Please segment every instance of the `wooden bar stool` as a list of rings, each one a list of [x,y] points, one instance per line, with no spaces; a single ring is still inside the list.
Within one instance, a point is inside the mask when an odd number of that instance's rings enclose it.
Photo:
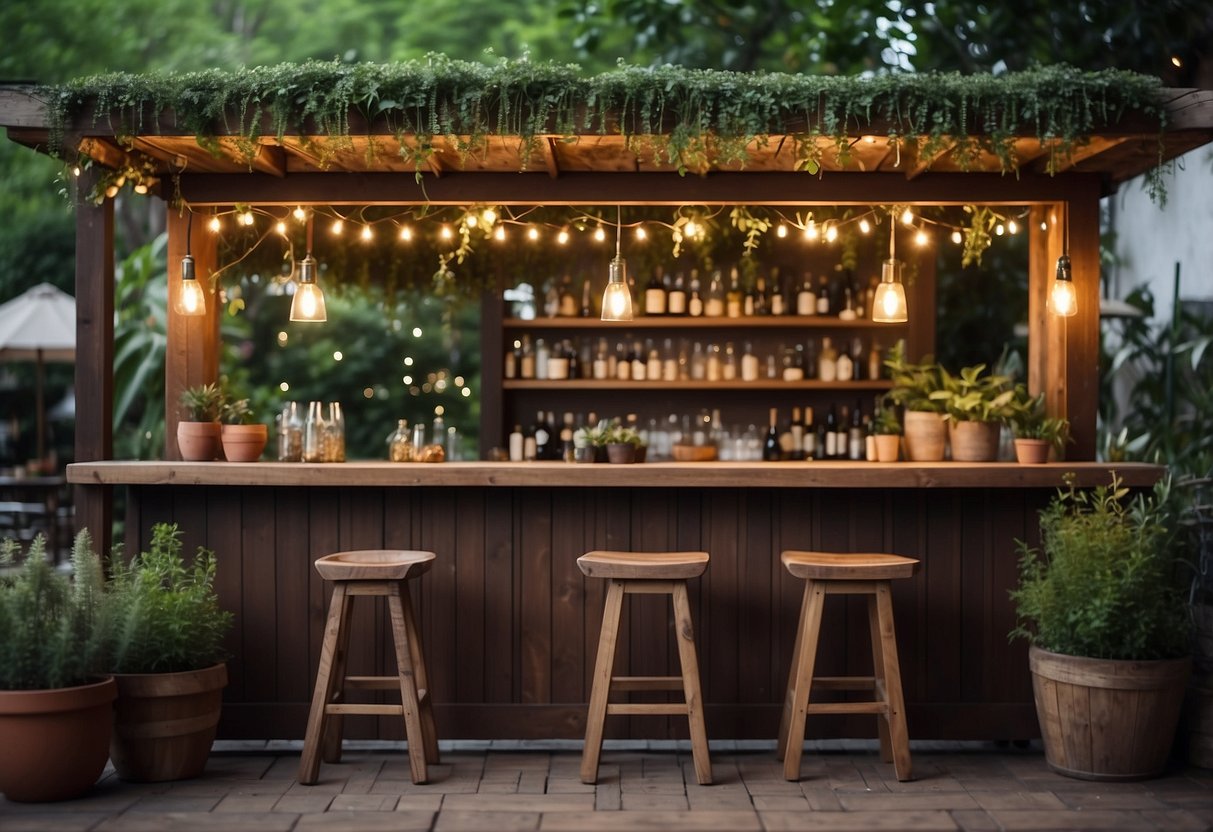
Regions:
[[[602,743],[605,717],[610,714],[655,715],[684,715],[688,717],[694,764],[698,783],[709,785],[712,780],[696,652],[686,581],[704,573],[709,560],[706,552],[673,552],[663,553],[592,551],[580,557],[576,563],[586,576],[609,579],[588,714],[581,772],[582,783],[596,783]],[[626,594],[670,594],[672,600],[682,676],[657,677],[612,676],[623,600]],[[650,691],[683,690],[684,703],[608,703],[611,691]]]
[[[891,554],[847,554],[784,550],[780,560],[792,575],[806,581],[778,740],[778,754],[783,760],[786,780],[799,780],[806,714],[877,714],[881,760],[893,763],[898,781],[912,780],[912,768],[896,645],[890,580],[912,577],[920,561]],[[825,597],[829,594],[866,595],[874,669],[873,677],[813,677]],[[877,699],[867,702],[810,703],[810,687],[820,690],[873,690]]]
[[[311,785],[317,782],[321,757],[328,763],[340,762],[343,715],[403,715],[413,783],[424,783],[427,779],[427,764],[439,763],[437,737],[421,643],[406,582],[429,570],[436,554],[427,551],[359,550],[330,554],[314,561],[319,576],[334,584],[298,776],[300,784]],[[396,676],[345,676],[353,602],[355,596],[378,596],[387,597],[398,672]],[[397,690],[401,691],[401,705],[344,703],[346,690]]]

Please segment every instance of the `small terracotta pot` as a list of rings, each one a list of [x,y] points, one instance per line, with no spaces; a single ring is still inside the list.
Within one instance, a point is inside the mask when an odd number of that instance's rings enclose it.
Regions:
[[[636,447],[630,443],[612,443],[607,445],[608,458],[610,463],[619,464],[628,464],[636,462]]]
[[[907,410],[904,416],[904,429],[906,456],[909,461],[918,461],[931,462],[943,460],[947,441],[947,429],[941,414],[932,412],[914,411]]]
[[[888,435],[883,435],[879,434],[874,437],[876,445],[876,454],[878,462],[897,462],[899,457],[901,436],[896,434]]]
[[[1001,424],[996,422],[974,421],[949,422],[952,460],[964,462],[988,462],[997,460]]]
[[[1050,449],[1050,443],[1046,440],[1038,439],[1016,438],[1014,442],[1017,460],[1021,464],[1042,464],[1048,461]]]
[[[248,425],[223,425],[221,433],[223,449],[227,461],[234,462],[253,462],[258,460],[264,450],[268,437],[268,431],[265,424],[250,424]]]
[[[177,424],[177,441],[179,453],[184,461],[212,461],[219,455],[221,432],[221,425],[217,422],[196,422],[182,421]]]

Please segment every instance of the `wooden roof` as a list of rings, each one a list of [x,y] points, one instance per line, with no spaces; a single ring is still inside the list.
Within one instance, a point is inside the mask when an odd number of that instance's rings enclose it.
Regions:
[[[137,137],[118,137],[106,118],[81,118],[65,132],[82,154],[107,167],[118,168],[138,157],[162,177],[175,172],[232,174],[257,173],[278,177],[319,173],[413,173],[413,166],[400,153],[400,142],[414,141],[409,135],[398,139],[385,124],[360,124],[351,116],[351,136],[337,139],[320,135],[260,136],[257,141],[251,162],[239,136],[220,136],[214,149],[203,148],[193,135],[183,135],[167,116]],[[529,145],[516,136],[487,136],[470,152],[459,151],[450,138],[434,137],[436,153],[429,159],[427,173],[528,173],[553,177],[585,173],[668,173],[677,169],[640,139],[594,132],[575,135],[541,135]],[[1156,123],[1129,116],[1111,128],[1095,131],[1056,166],[1054,172],[1100,173],[1108,189],[1159,164],[1160,139],[1163,162],[1213,141],[1213,90],[1166,90],[1167,126],[1161,137]],[[939,151],[921,155],[915,142],[896,142],[876,131],[852,134],[844,160],[833,137],[819,137],[823,172],[896,173],[911,180],[924,173],[1004,173],[1001,159],[987,151],[963,162],[955,157],[956,143],[946,142]],[[50,144],[47,110],[31,86],[0,86],[0,122],[11,140],[46,152]],[[790,137],[776,135],[749,145],[747,162],[720,163],[709,147],[706,171],[793,172],[796,161]],[[1051,142],[1023,135],[1014,140],[1014,176],[1048,173]]]

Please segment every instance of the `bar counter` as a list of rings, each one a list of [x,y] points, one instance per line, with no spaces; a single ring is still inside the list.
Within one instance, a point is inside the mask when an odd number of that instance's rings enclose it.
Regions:
[[[178,522],[188,551],[201,544],[216,552],[219,601],[236,614],[220,735],[229,738],[302,738],[330,591],[311,566],[319,555],[355,548],[427,549],[437,553],[436,565],[413,586],[431,677],[439,734],[445,738],[581,738],[605,593],[604,581],[583,578],[575,558],[591,549],[708,551],[712,559],[704,576],[690,583],[709,738],[775,738],[804,584],[781,569],[778,554],[785,549],[898,553],[923,561],[916,577],[894,583],[894,609],[911,739],[1019,739],[1039,736],[1024,641],[1007,642],[1016,619],[1008,595],[1018,576],[1016,541],[1038,539],[1037,514],[1071,471],[1082,486],[1107,482],[1113,469],[1132,487],[1150,486],[1162,469],[1140,464],[1065,463],[1045,465],[935,463],[650,463],[629,465],[544,463],[340,464],[98,462],[69,465],[68,480],[84,489],[125,491],[125,548],[135,552],[147,546],[153,522]],[[636,597],[620,631],[619,668],[633,675],[667,675],[677,670],[677,650],[664,598]],[[866,610],[859,600],[827,604],[818,663],[820,676],[870,674]],[[365,604],[355,615],[350,661],[354,674],[395,672],[384,611]],[[608,719],[608,737],[683,737],[685,719],[639,716]],[[809,737],[872,737],[876,722],[869,717],[811,716]],[[398,719],[350,719],[348,737],[400,739]]]

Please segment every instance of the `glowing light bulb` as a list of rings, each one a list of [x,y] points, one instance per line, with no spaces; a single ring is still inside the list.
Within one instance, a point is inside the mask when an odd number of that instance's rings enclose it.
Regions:
[[[344,227],[344,223],[342,219],[337,219],[332,223],[331,228],[331,233],[335,235],[339,235],[343,233]]]
[[[286,392],[290,390],[290,384],[284,381],[280,383],[279,387],[282,392]]]
[[[413,233],[409,226],[404,226],[400,228],[399,237],[402,241],[412,241]]]
[[[862,218],[859,223],[859,228],[862,234],[866,234],[870,233],[871,229],[871,224],[866,218]]]
[[[362,227],[360,234],[362,241],[369,241],[373,239],[373,232],[370,226],[368,225]]]
[[[307,214],[305,210],[299,205],[292,213],[295,220],[299,222],[305,222]]]
[[[1048,225],[1047,221],[1042,221],[1040,224],[1040,230],[1043,232],[1047,232],[1048,228]]]
[[[635,235],[638,240],[643,240],[647,239],[647,233],[645,229],[641,226],[636,228]]]
[[[470,228],[475,228],[478,223],[478,217],[474,214],[468,214],[465,219],[466,225]]]
[[[804,234],[805,238],[811,241],[817,240],[819,236],[819,230],[815,222],[810,220],[804,230]]]
[[[483,216],[485,223],[491,225],[495,223],[498,217],[497,213],[493,208],[484,209]]]
[[[569,237],[567,230],[562,229],[557,236],[557,242],[562,245],[567,244]]]
[[[829,225],[826,230],[825,235],[826,241],[831,243],[837,240],[838,234],[837,226]]]
[[[250,211],[245,211],[241,216],[241,223],[246,226],[251,226],[254,224],[255,220],[253,213]]]
[[[211,219],[208,224],[208,227],[211,232],[218,232],[221,228],[221,222],[217,216]]]
[[[444,225],[441,229],[440,234],[441,238],[445,240],[450,240],[453,236],[453,232],[449,225]]]
[[[1068,255],[1063,254],[1058,259],[1055,276],[1050,290],[1049,303],[1049,308],[1052,313],[1060,317],[1071,317],[1077,314],[1077,298],[1075,289],[1072,279],[1071,262]]]
[[[81,169],[79,165],[75,165],[72,169],[73,176],[78,177],[81,175]]]
[[[963,237],[962,233],[958,230],[954,230],[951,235],[951,241],[955,244],[961,244],[963,241]]]
[[[1177,55],[1173,55],[1170,59],[1172,65],[1176,68],[1182,68],[1183,62],[1181,58]]]
[[[906,208],[901,216],[901,222],[905,225],[911,225],[914,219],[914,215],[912,211]]]
[[[915,243],[920,247],[925,247],[929,241],[929,237],[925,231],[919,230],[915,236]]]
[[[605,241],[606,237],[604,229],[602,227],[598,227],[594,233],[594,237],[595,241],[600,242]]]
[[[505,231],[504,227],[498,226],[494,233],[494,238],[499,241],[504,241],[506,237]]]
[[[278,234],[285,236],[287,232],[286,224],[282,221],[278,221],[275,227]]]
[[[998,223],[995,228],[995,232],[996,236],[1003,236],[1006,231],[1004,224]]]
[[[343,353],[339,350],[333,352],[333,360],[340,362],[343,358]]]
[[[1019,227],[1017,223],[1014,219],[1010,219],[1007,224],[1007,229],[1008,233],[1014,235],[1018,233]]]
[[[786,238],[788,232],[785,224],[779,224],[776,229],[777,237],[782,238]]]
[[[684,236],[687,238],[695,237],[699,232],[698,225],[693,221],[688,221],[685,226],[684,231]]]
[[[527,232],[527,236],[529,240],[534,241],[539,239],[539,234],[538,230],[534,227],[530,227]]]

